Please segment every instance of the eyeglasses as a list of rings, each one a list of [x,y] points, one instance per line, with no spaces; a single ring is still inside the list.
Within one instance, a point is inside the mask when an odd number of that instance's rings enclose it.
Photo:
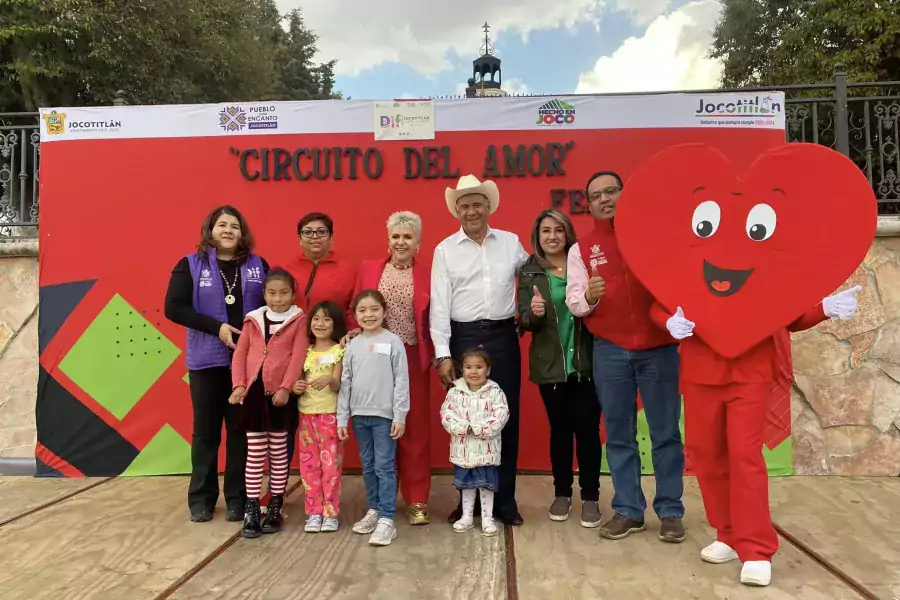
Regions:
[[[319,228],[317,229],[305,229],[301,230],[300,234],[303,238],[310,239],[320,237],[324,238],[330,236],[330,231],[325,228]]]
[[[613,198],[617,196],[621,192],[622,188],[616,186],[612,186],[597,191],[589,196],[588,201],[595,201],[599,199],[605,194],[608,198]]]

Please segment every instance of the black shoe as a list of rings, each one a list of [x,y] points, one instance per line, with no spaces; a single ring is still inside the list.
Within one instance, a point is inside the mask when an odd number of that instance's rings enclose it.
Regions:
[[[190,519],[193,522],[207,522],[212,520],[212,511],[205,509],[192,509]]]
[[[261,529],[262,533],[274,533],[280,531],[283,525],[284,520],[283,515],[283,509],[284,495],[272,495],[267,505],[267,512],[262,524]]]
[[[520,526],[524,524],[524,520],[517,509],[509,512],[501,512],[494,515],[495,519],[505,525],[516,526]]]
[[[226,521],[231,522],[239,522],[243,520],[244,516],[244,507],[234,506],[232,507],[228,507],[226,513]]]
[[[259,499],[247,499],[246,512],[243,523],[242,536],[246,538],[256,538],[261,535],[260,512],[260,506]]]

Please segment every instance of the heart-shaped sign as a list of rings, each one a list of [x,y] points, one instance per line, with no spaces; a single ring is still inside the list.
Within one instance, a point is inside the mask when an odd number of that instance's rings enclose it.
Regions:
[[[722,356],[734,358],[786,326],[839,287],[862,262],[874,238],[877,224],[877,202],[870,184],[857,166],[844,155],[817,144],[789,143],[759,155],[746,174],[738,174],[730,160],[721,151],[704,144],[684,144],[662,150],[639,167],[627,181],[617,207],[615,223],[620,250],[628,266],[653,295],[671,314],[681,305],[685,317],[695,323],[694,333]]]

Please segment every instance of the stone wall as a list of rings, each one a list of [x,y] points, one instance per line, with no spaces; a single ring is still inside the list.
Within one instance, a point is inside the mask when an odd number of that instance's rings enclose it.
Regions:
[[[35,404],[37,384],[38,332],[37,304],[38,300],[38,266],[36,241],[22,242],[0,242],[0,458],[21,457],[33,457],[36,438],[35,427]]]
[[[798,475],[900,476],[900,239],[897,235],[900,221],[883,217],[879,224],[879,234],[863,263],[841,289],[861,285],[859,314],[850,321],[829,320],[809,331],[793,334],[793,353],[795,380],[792,398],[794,468]]]

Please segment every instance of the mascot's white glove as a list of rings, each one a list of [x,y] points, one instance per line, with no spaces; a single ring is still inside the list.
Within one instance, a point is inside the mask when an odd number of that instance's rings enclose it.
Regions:
[[[676,311],[677,312],[666,321],[666,326],[673,338],[680,340],[693,335],[693,331],[695,323],[686,319],[684,316],[682,308],[679,306]]]
[[[824,313],[828,318],[839,318],[843,320],[849,320],[856,314],[858,306],[858,301],[855,295],[862,290],[860,285],[854,287],[826,298],[822,301]]]

